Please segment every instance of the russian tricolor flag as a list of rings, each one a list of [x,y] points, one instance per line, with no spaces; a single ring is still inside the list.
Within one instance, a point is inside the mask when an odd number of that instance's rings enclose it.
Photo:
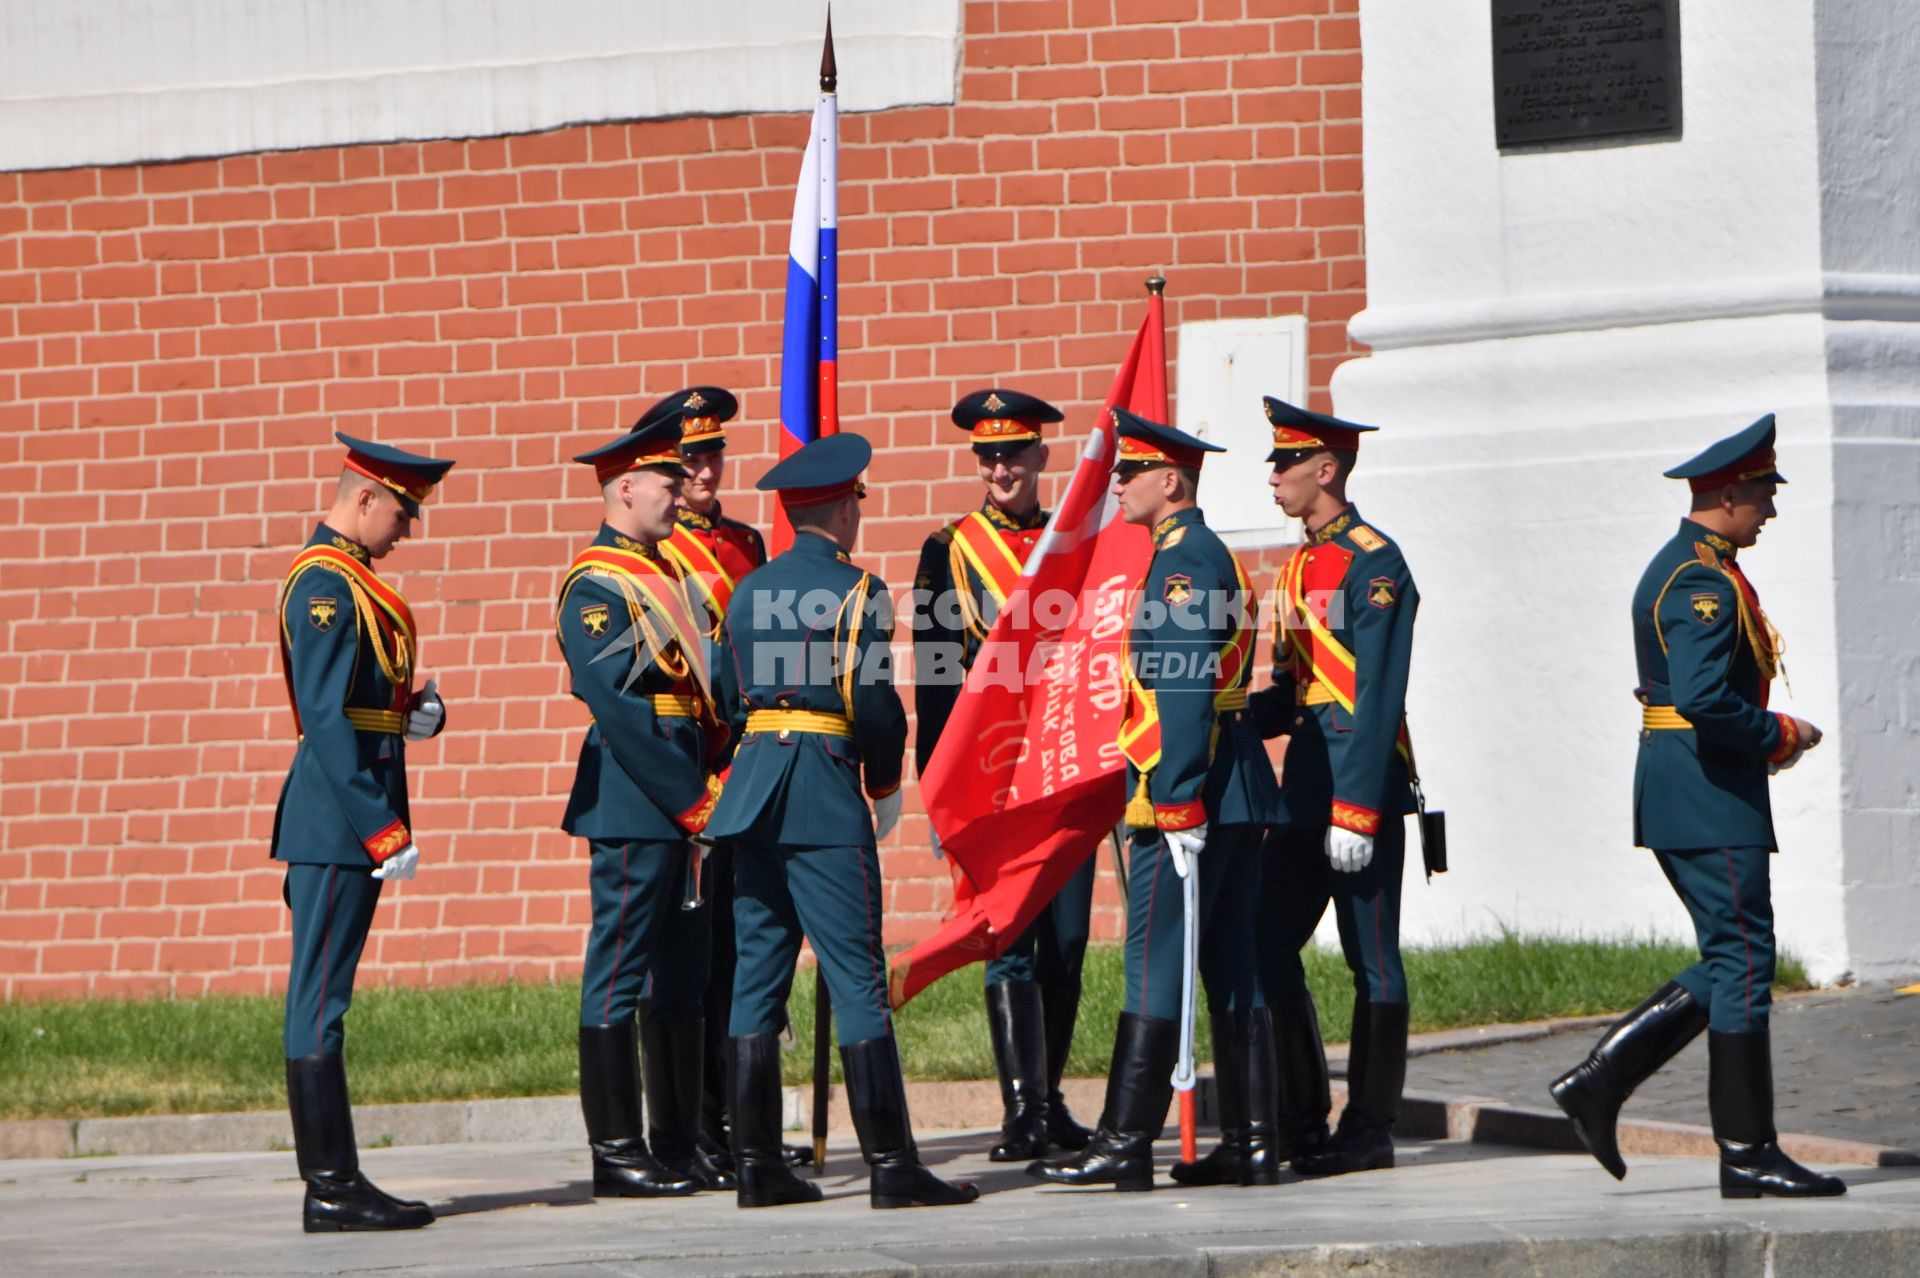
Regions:
[[[829,28],[819,96],[795,194],[789,246],[782,357],[779,457],[784,458],[818,437],[837,432],[837,105]],[[776,511],[775,552],[790,544],[791,532],[783,512]]]

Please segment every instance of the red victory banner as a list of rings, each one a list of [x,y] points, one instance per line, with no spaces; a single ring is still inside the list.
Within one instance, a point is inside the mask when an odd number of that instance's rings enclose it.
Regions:
[[[936,979],[971,962],[998,955],[1016,939],[1113,830],[1125,809],[1124,759],[1117,745],[1123,699],[1120,666],[1132,597],[1151,557],[1148,530],[1121,522],[1109,475],[1118,442],[1111,408],[1119,407],[1160,422],[1168,421],[1163,281],[1154,279],[1146,317],[1116,377],[1060,504],[982,645],[921,780],[922,799],[954,873],[955,904],[939,930],[893,961],[889,998],[899,1008]]]

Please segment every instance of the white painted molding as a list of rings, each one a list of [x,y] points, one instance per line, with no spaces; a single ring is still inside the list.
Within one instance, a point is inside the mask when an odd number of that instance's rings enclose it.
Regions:
[[[354,143],[517,134],[592,121],[807,110],[815,98],[826,0],[468,0],[454,5],[421,0],[0,0],[0,171],[113,164]],[[833,12],[843,112],[955,101],[962,0],[840,0]]]
[[[1920,275],[1846,272],[1750,278],[1669,288],[1570,292],[1419,306],[1367,307],[1349,323],[1353,340],[1383,350],[1629,327],[1794,314],[1819,314],[1831,319],[1920,321]]]

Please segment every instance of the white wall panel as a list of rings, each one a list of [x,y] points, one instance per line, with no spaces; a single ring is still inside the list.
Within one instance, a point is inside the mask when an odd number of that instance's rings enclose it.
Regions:
[[[170,0],[0,0],[0,170],[72,167],[364,142],[527,133],[584,121],[809,109],[816,94],[825,0]],[[843,111],[953,101],[959,53],[961,0],[839,0],[833,12]]]

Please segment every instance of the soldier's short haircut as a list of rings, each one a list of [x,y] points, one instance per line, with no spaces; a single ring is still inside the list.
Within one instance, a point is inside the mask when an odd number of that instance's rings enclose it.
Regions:
[[[850,495],[823,503],[787,509],[789,523],[796,530],[805,529],[815,531],[824,531],[833,515],[843,502],[856,499]]]
[[[346,500],[363,488],[379,486],[375,480],[348,469],[343,469],[336,489],[335,502]]]

